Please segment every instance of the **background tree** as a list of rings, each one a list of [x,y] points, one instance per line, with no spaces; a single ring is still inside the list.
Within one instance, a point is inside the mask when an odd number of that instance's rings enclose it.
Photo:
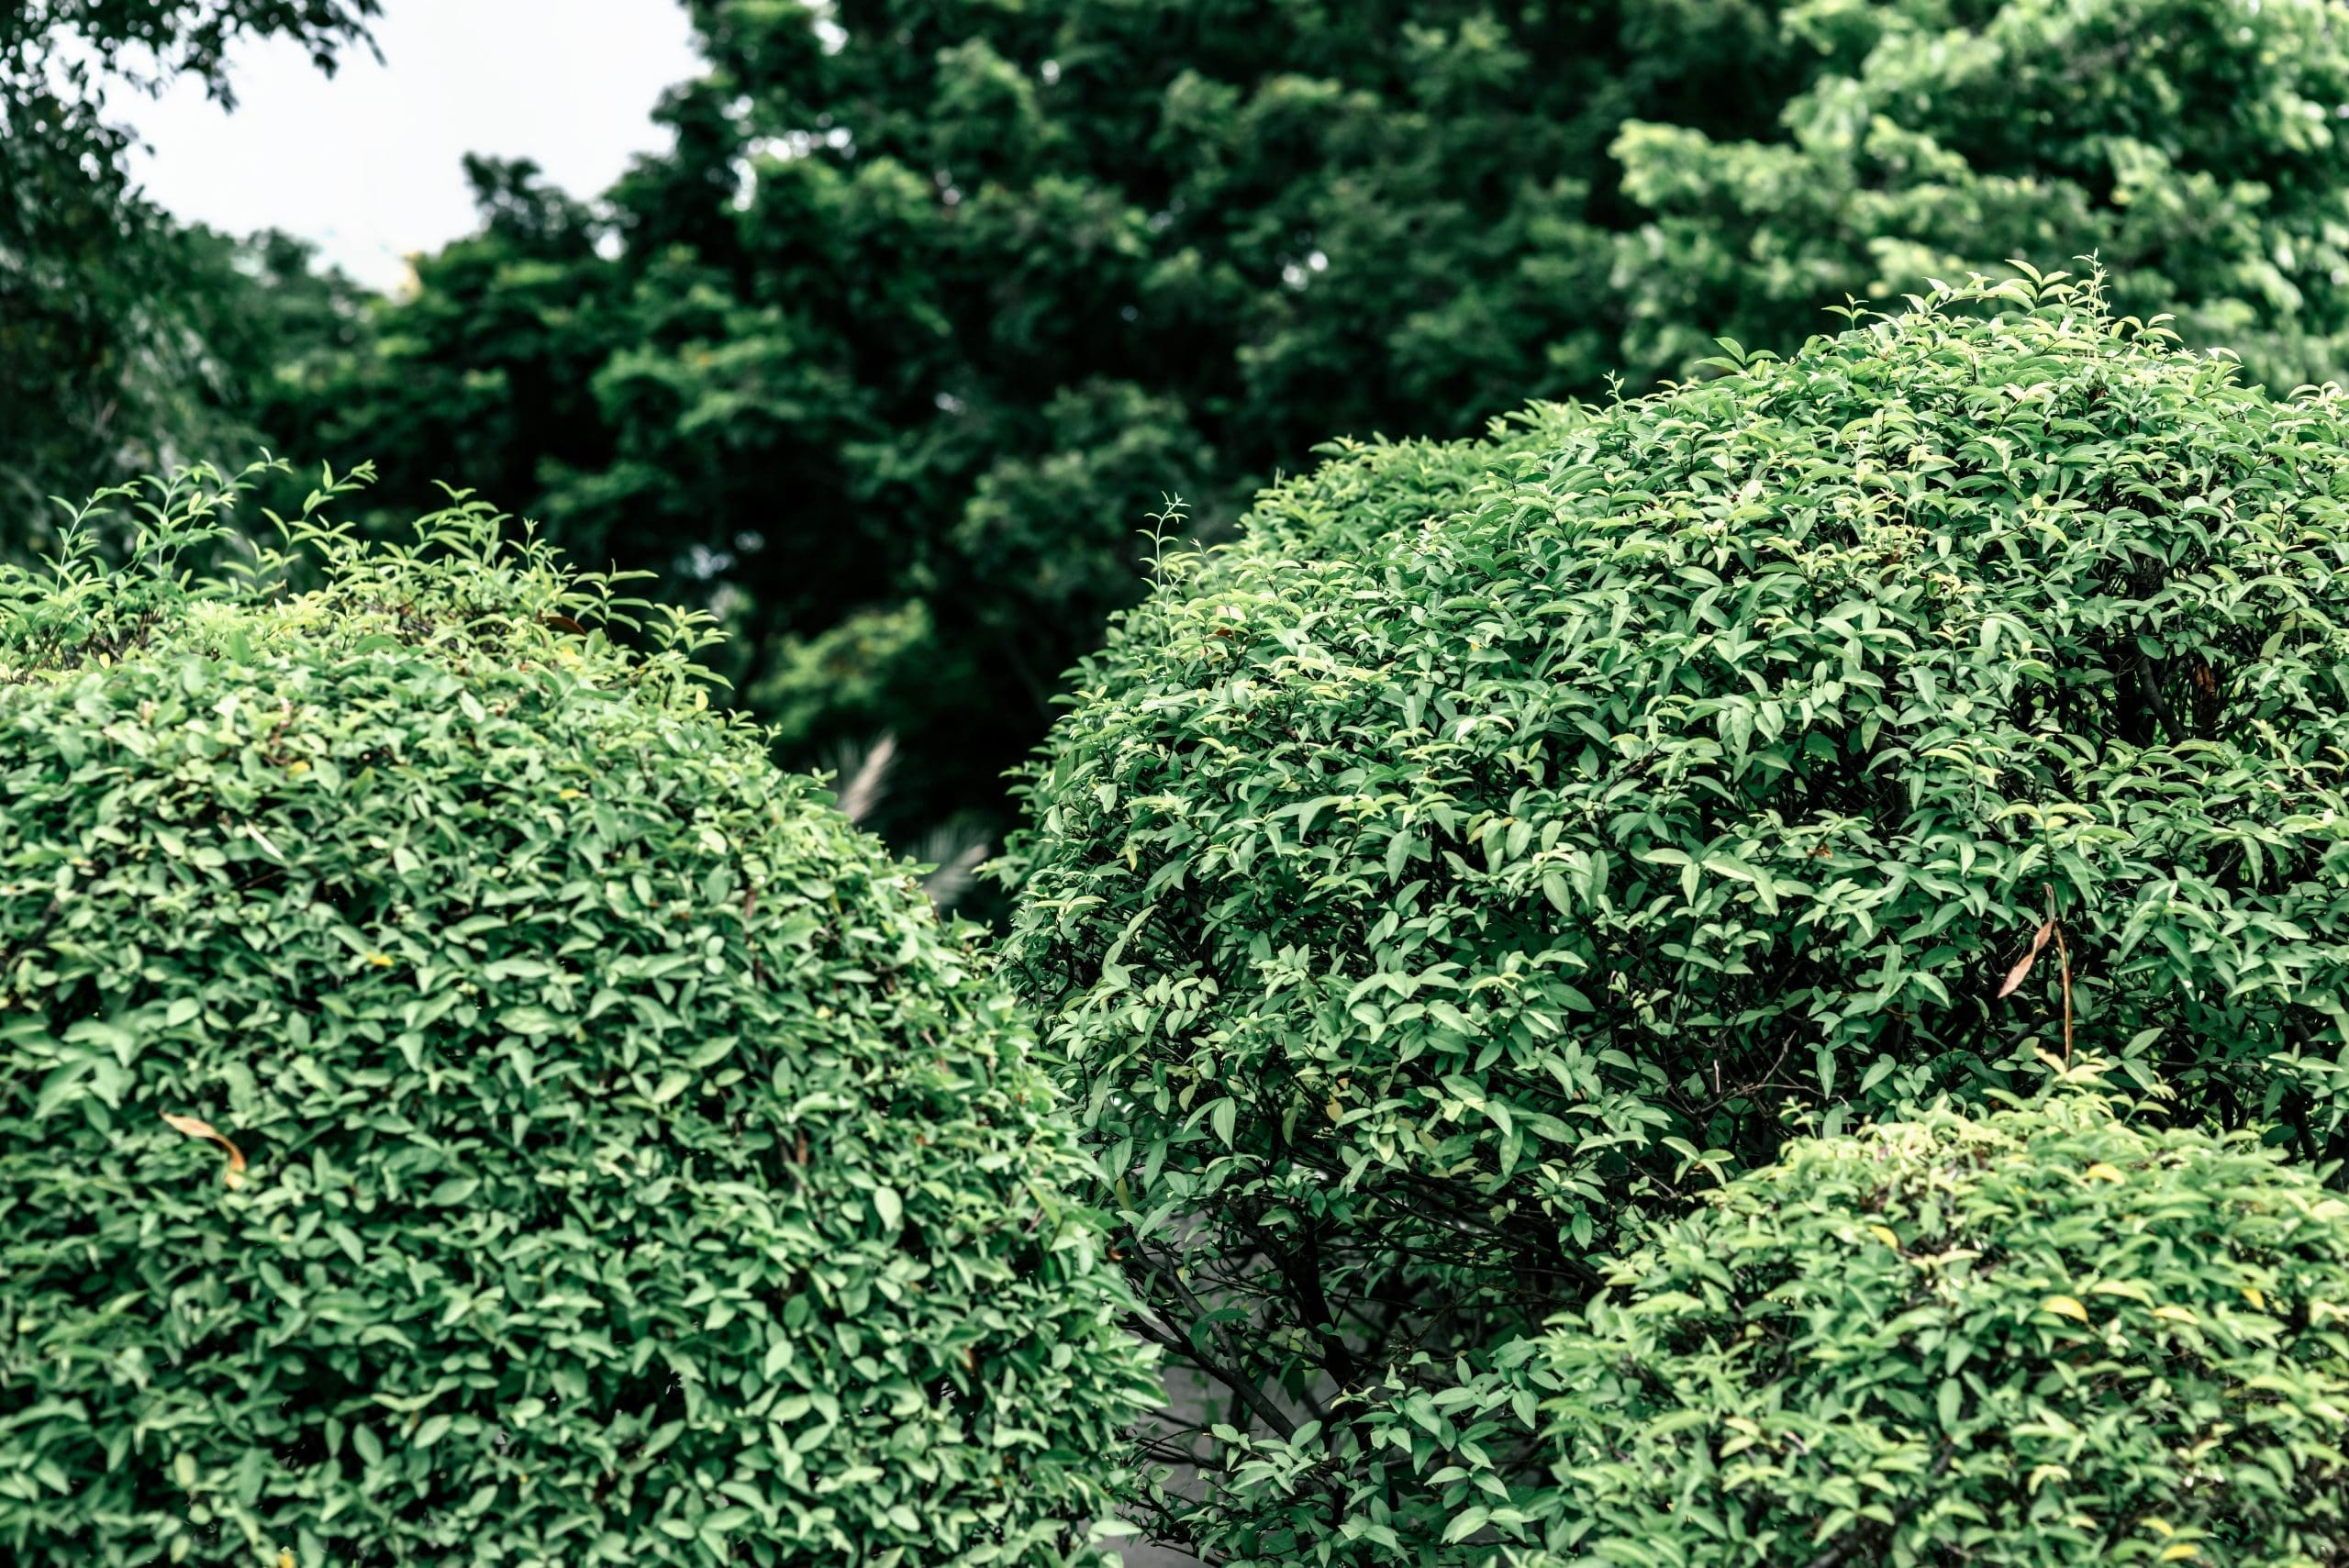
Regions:
[[[2192,342],[2233,344],[2281,384],[2341,363],[2349,58],[2332,6],[2151,0],[1768,4],[1756,0],[1041,1],[1015,8],[972,0],[696,0],[710,70],[665,106],[677,142],[589,206],[546,190],[527,168],[477,166],[485,228],[422,265],[417,297],[381,312],[370,348],[273,417],[282,443],[305,455],[382,463],[390,506],[427,504],[431,481],[460,473],[592,559],[662,568],[742,630],[731,672],[802,760],[840,739],[897,729],[902,762],[875,821],[895,837],[962,810],[1003,824],[998,773],[1042,733],[1062,671],[1139,590],[1140,529],[1177,492],[1199,533],[1223,530],[1257,487],[1336,434],[1461,436],[1521,402],[1686,373],[1717,331],[1783,350],[1826,324],[1820,308],[2021,255],[2104,254],[2122,309],[2179,311]]]
[[[239,39],[273,35],[295,39],[329,72],[339,51],[362,42],[378,0],[28,0],[0,9],[0,557],[49,548],[61,517],[49,495],[80,496],[131,466],[161,467],[207,448],[250,445],[253,395],[281,350],[261,326],[275,295],[251,288],[252,273],[275,269],[295,300],[317,289],[284,246],[250,258],[220,237],[174,221],[132,186],[124,162],[132,135],[106,113],[109,90],[155,92],[174,77],[192,73],[223,104],[234,103],[226,51]]]

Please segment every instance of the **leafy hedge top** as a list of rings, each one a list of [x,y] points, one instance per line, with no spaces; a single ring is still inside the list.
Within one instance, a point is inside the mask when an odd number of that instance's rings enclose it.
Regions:
[[[2349,1407],[2349,1203],[2244,1137],[2134,1129],[2095,1095],[2058,1094],[1973,1121],[1944,1106],[1915,1121],[1788,1144],[1779,1163],[1739,1177],[1689,1218],[1661,1226],[1608,1275],[1613,1290],[1522,1347],[1431,1435],[1408,1420],[1396,1425],[1418,1448],[1471,1466],[1539,1420],[1551,1483],[1492,1508],[1463,1508],[1453,1530],[1543,1541],[1567,1561],[1635,1567],[1956,1561],[2009,1566],[2169,1562],[2278,1565],[2339,1562],[2349,1547],[2341,1447]]]
[[[1079,1162],[1016,1018],[900,868],[769,761],[755,728],[709,713],[676,637],[640,660],[607,640],[611,584],[573,578],[475,506],[426,519],[416,550],[363,550],[312,524],[324,584],[283,589],[283,557],[235,585],[191,583],[172,562],[217,517],[217,496],[181,491],[142,529],[133,569],[0,576],[0,1547],[12,1561],[474,1562],[1050,1562],[1078,1553],[1105,1508],[1110,1438],[1152,1395],[1090,1219],[1060,1195]]]
[[[1485,443],[1354,447],[1264,497],[1238,544],[1184,560],[1082,673],[1080,695],[1032,773],[1011,969],[1057,1018],[1052,1040],[1119,1178],[1136,1270],[1186,1354],[1292,1400],[1428,1352],[1477,1349],[1590,1287],[1586,1263],[1625,1206],[1670,1200],[1692,1162],[1766,1163],[1792,1099],[1842,1117],[1990,1084],[2057,1009],[2054,962],[2004,1002],[1995,988],[2052,899],[2067,932],[2081,1029],[2229,1124],[2279,1114],[2308,1153],[2341,1149],[2341,989],[2349,976],[2349,816],[2339,772],[2349,747],[2349,402],[2333,387],[2277,401],[2061,279],[1950,290],[1779,360],[1731,352],[1715,379],[1606,408],[1536,407]],[[1344,1464],[1349,1439],[1325,1422],[1308,1458]],[[1276,1557],[1293,1518],[1229,1544]],[[1275,1437],[1289,1422],[1269,1395],[1254,1416]]]

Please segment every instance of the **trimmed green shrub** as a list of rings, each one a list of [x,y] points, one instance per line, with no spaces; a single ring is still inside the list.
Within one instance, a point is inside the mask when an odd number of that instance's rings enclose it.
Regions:
[[[1428,1380],[1586,1296],[1621,1215],[1681,1200],[1695,1172],[1766,1164],[1786,1135],[1788,1104],[1820,1108],[1831,1134],[1857,1116],[1997,1086],[2060,1029],[2054,954],[2014,998],[1996,990],[2052,901],[2065,927],[2080,1033],[2228,1128],[2268,1118],[2310,1158],[2341,1154],[2349,914],[2349,404],[2335,388],[2275,399],[2062,279],[1949,290],[1779,360],[1730,349],[1710,380],[1604,407],[1537,406],[1478,444],[1341,446],[1321,470],[1266,494],[1238,543],[1169,562],[1164,582],[1080,674],[1080,695],[1031,773],[1010,970],[1054,1018],[1051,1042],[1113,1175],[1129,1267],[1173,1353],[1236,1390],[1203,1509],[1169,1494],[1162,1528],[1249,1562],[1395,1551],[1384,1532],[1446,1529],[1451,1511],[1377,1470],[1352,1396],[1417,1357]]]
[[[0,1554],[16,1562],[497,1563],[1052,1563],[1090,1556],[1119,1429],[1155,1396],[1092,1217],[1063,1195],[1082,1162],[1009,1001],[975,970],[965,933],[941,929],[909,874],[769,759],[757,728],[712,710],[686,657],[698,628],[672,622],[640,658],[607,636],[626,605],[469,505],[424,519],[414,549],[366,549],[312,521],[293,529],[306,549],[227,584],[190,580],[174,563],[235,496],[184,484],[156,504],[123,571],[72,553],[50,575],[0,574]]]
[[[1947,1107],[1854,1136],[1794,1140],[1776,1164],[1741,1176],[1607,1271],[1610,1290],[1548,1333],[1503,1355],[1507,1367],[1439,1424],[1395,1419],[1397,1444],[1489,1476],[1481,1451],[1511,1444],[1538,1418],[1552,1484],[1490,1510],[1464,1507],[1461,1529],[1545,1542],[1565,1562],[1656,1568],[1965,1562],[2004,1568],[2174,1562],[2283,1567],[2349,1561],[2349,1203],[2246,1137],[2132,1128],[2099,1095],[2061,1092],[1975,1120]]]

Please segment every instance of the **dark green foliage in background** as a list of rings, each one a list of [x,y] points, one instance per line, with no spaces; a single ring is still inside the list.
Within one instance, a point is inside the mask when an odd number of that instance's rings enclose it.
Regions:
[[[1845,291],[1883,302],[2012,256],[2099,255],[2120,308],[2141,315],[2173,312],[2189,346],[2223,345],[2243,357],[2250,375],[2279,393],[2349,372],[2349,12],[2324,0],[2245,6],[2190,0],[1962,0],[1962,4],[1820,0],[1776,8],[1782,46],[1814,63],[1770,136],[1736,143],[1664,123],[1626,123],[1612,150],[1641,224],[1618,246],[1613,281],[1628,316],[1623,362],[1634,373],[1683,366],[1709,352],[1713,333],[1784,350],[1818,328],[1818,307]]]
[[[249,256],[221,237],[175,222],[130,184],[125,161],[131,136],[110,112],[106,95],[158,91],[176,76],[194,75],[220,102],[234,103],[226,54],[239,39],[277,36],[301,43],[330,72],[338,53],[362,41],[378,0],[17,0],[0,8],[0,559],[21,559],[53,547],[63,516],[47,498],[82,495],[133,466],[173,463],[253,443],[257,388],[296,347],[274,328],[279,287],[295,301],[320,287],[279,240]]]
[[[2349,1202],[2246,1138],[2133,1128],[2073,1072],[2075,1085],[1975,1120],[1946,1107],[1854,1136],[1799,1140],[1607,1269],[1608,1293],[1504,1356],[1505,1368],[1433,1420],[1392,1419],[1390,1438],[1423,1473],[1457,1464],[1455,1534],[1547,1544],[1528,1568],[1599,1562],[1625,1568],[1806,1568],[1816,1563],[1974,1562],[2012,1568],[2195,1562],[2224,1568],[2311,1568],[2349,1555],[2343,1440],[2349,1395]],[[1473,1484],[1495,1470],[1486,1456],[1533,1442],[1543,1481],[1500,1502]]]
[[[544,190],[522,168],[480,165],[486,230],[422,262],[417,297],[381,313],[373,343],[264,420],[278,448],[309,462],[377,460],[395,506],[429,505],[431,481],[460,474],[591,561],[656,567],[740,629],[727,670],[797,758],[894,728],[902,762],[879,818],[895,840],[961,811],[1002,825],[999,773],[1041,736],[1061,673],[1139,591],[1140,529],[1171,492],[1190,503],[1187,528],[1225,530],[1257,487],[1333,436],[1464,436],[1528,398],[1598,395],[1617,373],[1637,392],[1709,353],[1714,333],[1788,352],[1851,294],[1884,299],[2015,256],[2102,255],[2124,310],[2176,310],[2189,342],[2232,344],[2278,389],[2341,369],[2349,309],[2349,44],[2334,5],[2205,0],[1151,0],[698,1],[711,72],[677,90],[664,113],[678,140],[592,204]]]
[[[1169,1505],[1168,1529],[1237,1562],[1286,1562],[1326,1547],[1364,1562],[1451,1519],[1452,1506],[1379,1470],[1353,1399],[1414,1360],[1424,1391],[1593,1286],[1591,1263],[1627,1211],[1675,1205],[1713,1173],[1771,1160],[1798,1105],[1839,1125],[1943,1092],[1980,1095],[2058,1028],[2054,954],[2007,1000],[1998,981],[2051,906],[2064,922],[2081,1037],[2176,1085],[2188,1115],[2236,1129],[2266,1121],[2312,1162],[2349,1152],[2343,1004],[2349,999],[2349,396],[2274,400],[2070,284],[1972,286],[1778,359],[1731,353],[1707,382],[1639,402],[1534,408],[1488,443],[1353,448],[1264,499],[1236,546],[1170,561],[1164,585],[1116,630],[1033,773],[1008,970],[1054,1021],[1051,1039],[1115,1179],[1130,1269],[1170,1351],[1239,1391],[1212,1506]]]
[[[313,520],[296,528],[319,588],[290,592],[273,556],[246,582],[192,584],[176,566],[233,500],[196,476],[160,498],[125,570],[0,576],[0,1548],[11,1562],[506,1563],[1053,1563],[1087,1556],[1123,1423],[1156,1396],[1091,1216],[1062,1195],[1084,1169],[1019,1021],[900,866],[772,762],[757,728],[714,711],[687,656],[704,632],[688,619],[655,625],[641,658],[607,640],[627,605],[473,506],[424,518],[412,549],[362,549]],[[165,1123],[201,1118],[250,1162],[233,1184],[225,1151]]]

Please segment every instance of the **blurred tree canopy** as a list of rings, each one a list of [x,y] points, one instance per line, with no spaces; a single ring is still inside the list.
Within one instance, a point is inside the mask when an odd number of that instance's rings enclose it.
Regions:
[[[1140,588],[1153,515],[1182,495],[1181,532],[1222,529],[1256,488],[1334,435],[1459,436],[1528,398],[1586,396],[1687,373],[1717,332],[1784,350],[1820,328],[1848,294],[1882,300],[2009,257],[2099,253],[2123,311],[2175,311],[2190,343],[2232,346],[2274,384],[2334,373],[2349,321],[2349,63],[2338,8],[2314,0],[695,0],[709,67],[661,110],[676,140],[591,203],[551,190],[529,165],[475,162],[483,230],[420,261],[414,296],[378,308],[358,350],[321,353],[315,335],[268,383],[255,421],[296,458],[379,463],[387,516],[429,503],[441,479],[535,517],[589,563],[654,567],[738,628],[728,671],[801,762],[842,740],[898,732],[898,778],[872,820],[896,839],[960,813],[1001,828],[1000,773],[1042,734],[1062,673]],[[324,47],[351,20],[321,4],[259,8],[306,16]]]
[[[338,51],[362,43],[379,0],[26,0],[0,8],[0,549],[20,554],[46,547],[56,514],[45,497],[80,495],[139,468],[164,466],[254,439],[244,422],[254,384],[271,374],[279,350],[266,320],[281,307],[296,312],[333,282],[311,276],[305,251],[276,239],[250,250],[173,219],[134,188],[124,162],[133,137],[106,112],[109,91],[156,92],[175,77],[193,74],[221,102],[234,103],[226,51],[241,37],[294,38],[330,72]]]

